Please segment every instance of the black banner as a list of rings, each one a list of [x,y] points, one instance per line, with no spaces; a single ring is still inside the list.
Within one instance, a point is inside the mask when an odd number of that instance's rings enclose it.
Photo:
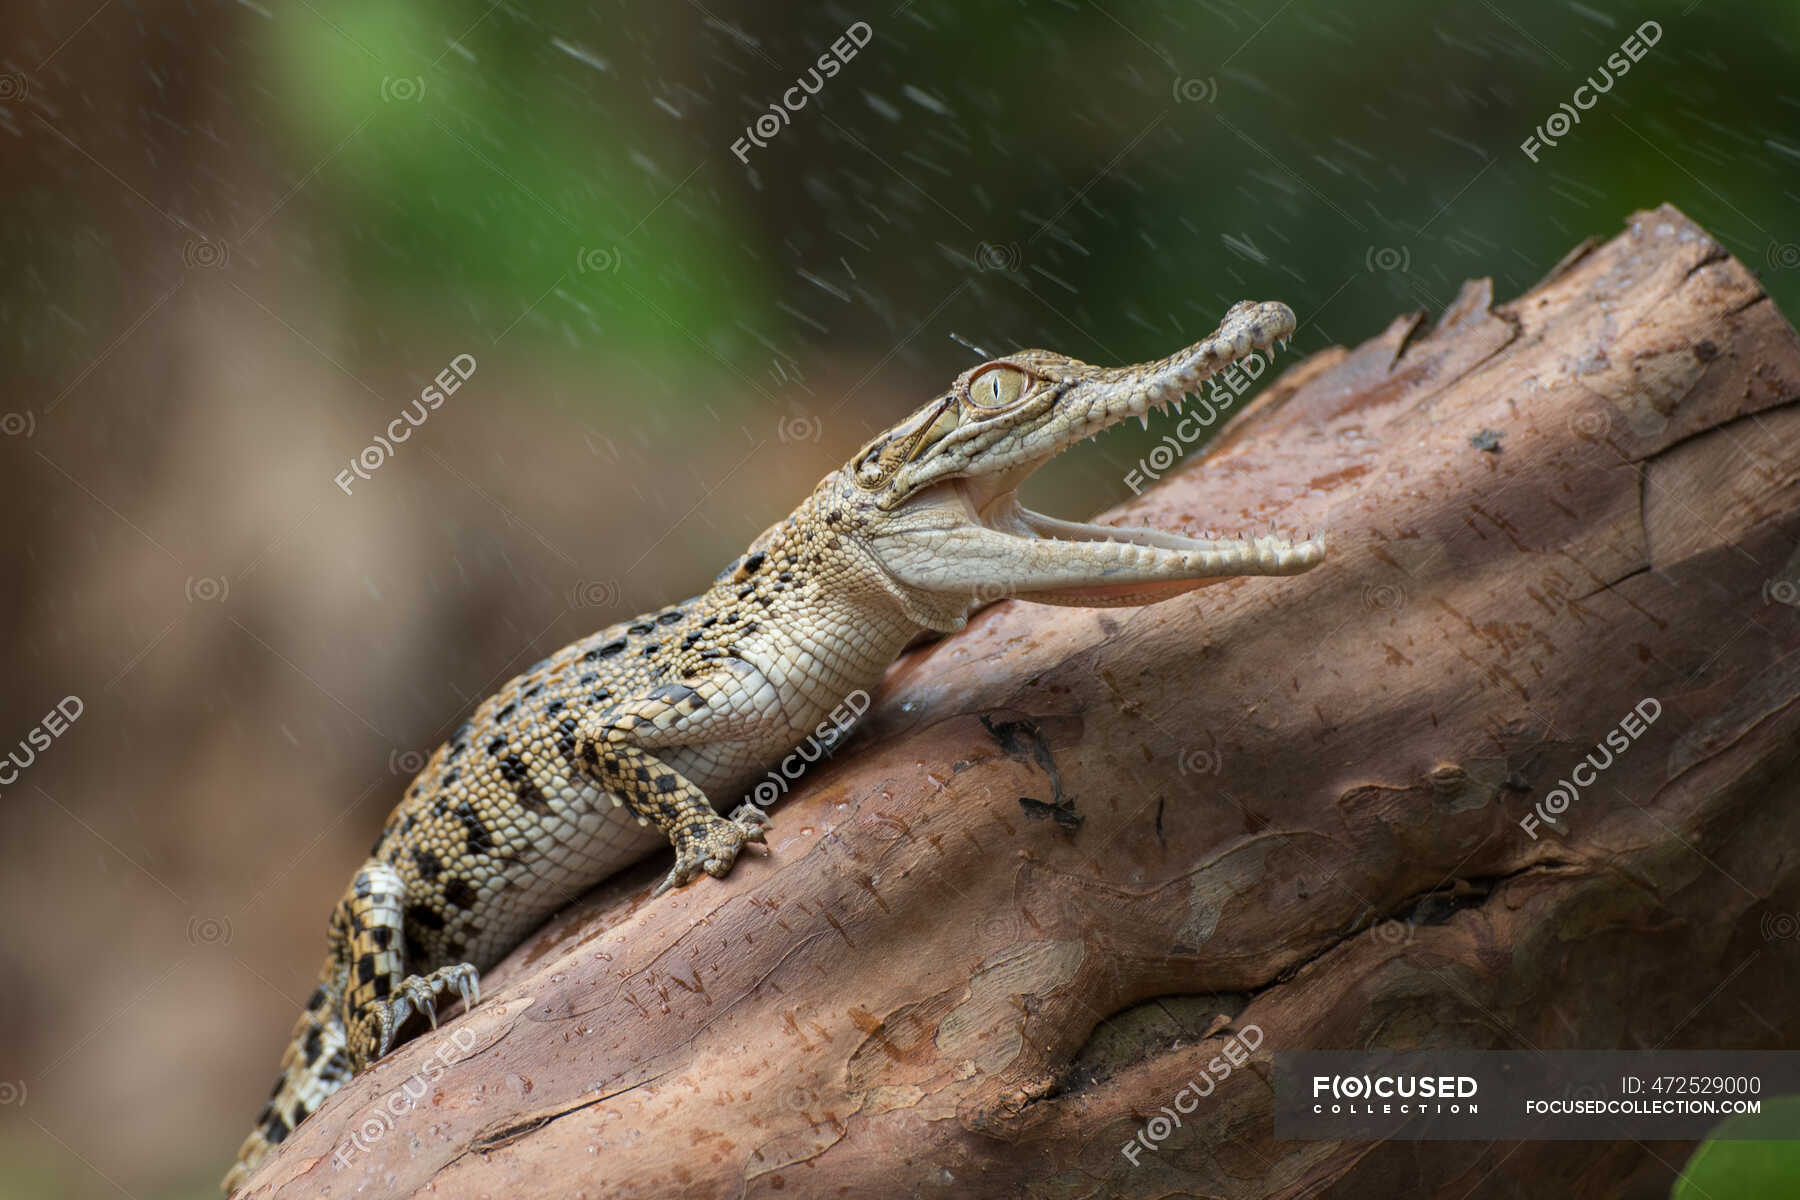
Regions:
[[[1281,1139],[1538,1140],[1695,1139],[1705,1137],[1788,1139],[1800,1137],[1800,1120],[1789,1106],[1764,1105],[1776,1096],[1800,1094],[1800,1052],[1770,1051],[1282,1051],[1275,1054],[1275,1134]]]

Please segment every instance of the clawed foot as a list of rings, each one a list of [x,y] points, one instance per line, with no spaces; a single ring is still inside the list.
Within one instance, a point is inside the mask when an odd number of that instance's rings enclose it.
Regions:
[[[377,1058],[385,1056],[392,1046],[394,1034],[414,1011],[424,1015],[434,1030],[437,1026],[436,1002],[438,994],[454,988],[468,1009],[479,1002],[478,972],[472,964],[462,963],[440,968],[424,976],[412,975],[401,981],[398,992],[388,998],[376,1008],[379,1037]]]
[[[752,842],[766,844],[766,832],[772,823],[765,812],[746,802],[728,819],[714,815],[702,824],[678,831],[675,838],[676,864],[653,893],[653,897],[685,884],[702,872],[719,879],[728,874],[743,847]]]

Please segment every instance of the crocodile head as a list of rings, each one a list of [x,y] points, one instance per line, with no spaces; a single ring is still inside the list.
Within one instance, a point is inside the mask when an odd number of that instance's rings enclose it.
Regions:
[[[960,376],[950,390],[868,443],[839,474],[838,497],[847,500],[854,530],[885,573],[885,583],[924,624],[954,629],[974,604],[1003,597],[1093,607],[1151,603],[1229,576],[1295,574],[1318,564],[1325,554],[1322,540],[1192,537],[1156,529],[1066,522],[1025,509],[1018,500],[1017,488],[1048,459],[1121,421],[1182,404],[1205,380],[1255,352],[1268,353],[1295,330],[1294,313],[1284,304],[1242,302],[1232,307],[1214,334],[1160,361],[1121,367],[1098,367],[1046,350],[1025,350],[984,363]]]

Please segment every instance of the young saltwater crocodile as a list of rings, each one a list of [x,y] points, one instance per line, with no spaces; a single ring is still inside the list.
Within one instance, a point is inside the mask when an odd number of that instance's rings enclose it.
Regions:
[[[1157,530],[1063,522],[1021,507],[1015,489],[1046,460],[1121,420],[1180,403],[1210,375],[1291,335],[1296,322],[1284,304],[1239,302],[1212,336],[1159,362],[1105,369],[1042,350],[1026,350],[966,371],[949,390],[869,443],[692,600],[603,630],[539,662],[483,704],[411,783],[334,912],[318,986],[293,1032],[272,1097],[223,1184],[229,1192],[328,1095],[390,1050],[400,1025],[415,1012],[435,1023],[435,998],[452,989],[472,1005],[483,972],[571,897],[670,842],[676,859],[657,894],[704,873],[725,876],[745,843],[764,841],[767,818],[752,804],[722,818],[708,797],[733,798],[854,691],[873,686],[904,646],[923,630],[955,632],[978,605],[1004,596],[1079,607],[1156,603],[1223,576],[1297,574],[1324,558],[1321,540],[1195,538]]]

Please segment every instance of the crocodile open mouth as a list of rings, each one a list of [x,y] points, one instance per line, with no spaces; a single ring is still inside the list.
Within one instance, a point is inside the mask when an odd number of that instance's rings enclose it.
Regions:
[[[913,588],[989,600],[1005,596],[1046,603],[1102,607],[1147,604],[1234,576],[1299,574],[1324,560],[1326,547],[1319,537],[1293,541],[1276,536],[1194,536],[1146,527],[1067,521],[1023,507],[1017,491],[1042,464],[1128,418],[1147,418],[1152,409],[1179,411],[1187,395],[1200,393],[1207,380],[1257,353],[1268,355],[1296,330],[1293,312],[1278,302],[1235,304],[1212,335],[1162,360],[1114,368],[1098,367],[1040,349],[1021,351],[974,370],[935,408],[921,411],[919,439],[942,424],[952,428],[915,462],[906,462],[894,476],[904,498],[872,541],[892,577]],[[873,442],[869,457],[895,440]],[[908,489],[909,472],[925,478]],[[988,380],[978,400],[973,384]]]
[[[1157,528],[1068,521],[1031,510],[1021,503],[1016,490],[1011,489],[982,501],[965,491],[964,499],[976,520],[986,529],[1024,539],[1091,546],[1099,556],[1098,565],[1155,570],[1168,576],[1151,590],[1158,596],[1172,595],[1204,583],[1240,574],[1275,575],[1299,574],[1324,560],[1326,549],[1324,539],[1313,536],[1296,542],[1272,534],[1248,537],[1191,536]],[[1078,593],[1088,600],[1113,593],[1106,584]],[[1141,585],[1132,594],[1143,594]]]
[[[1283,304],[1245,302],[1232,307],[1213,336],[1156,364],[1100,371],[1079,383],[1059,402],[1060,444],[1042,459],[992,474],[968,476],[958,482],[971,515],[986,529],[1028,539],[1115,546],[1119,565],[1151,566],[1191,577],[1221,576],[1238,573],[1283,574],[1302,572],[1324,559],[1324,541],[1313,537],[1295,543],[1274,535],[1247,537],[1190,536],[1153,528],[1067,521],[1036,512],[1021,505],[1017,488],[1046,461],[1113,426],[1135,417],[1148,429],[1151,410],[1178,414],[1190,396],[1198,397],[1207,380],[1257,352],[1274,361],[1276,346],[1283,346],[1297,327],[1292,311]]]

